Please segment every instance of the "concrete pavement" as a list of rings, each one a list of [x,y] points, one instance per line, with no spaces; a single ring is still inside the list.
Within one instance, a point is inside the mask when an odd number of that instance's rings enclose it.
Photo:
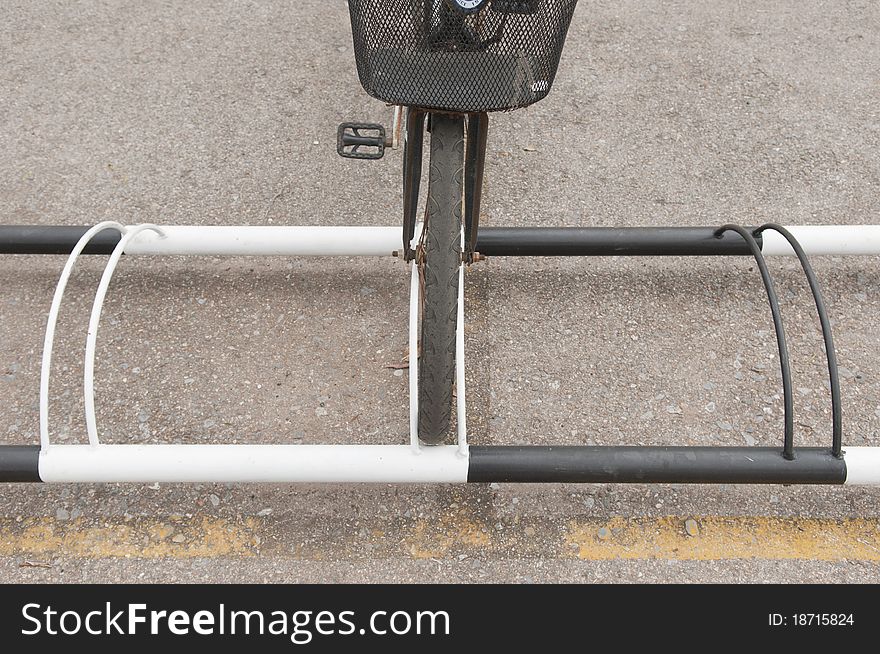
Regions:
[[[880,504],[877,490],[852,488],[514,485],[458,487],[180,485],[30,486],[0,487],[0,581],[877,581],[880,576]],[[373,164],[343,160],[335,154],[335,126],[343,120],[388,121],[391,112],[359,90],[344,2],[38,2],[5,2],[0,10],[0,218],[6,224],[90,224],[104,219],[181,224],[396,224],[401,213],[399,152]],[[648,225],[877,223],[880,216],[880,10],[873,3],[580,1],[552,95],[528,110],[492,116],[484,220],[487,225]],[[475,443],[766,445],[781,442],[782,408],[770,317],[757,273],[748,259],[492,259],[467,274],[469,419]],[[406,354],[407,270],[395,260],[174,259],[123,260],[108,296],[97,354],[98,419],[103,438],[113,442],[402,442],[407,432],[406,377],[392,369]],[[880,446],[880,261],[827,257],[814,260],[833,319],[842,375],[847,444]],[[63,260],[55,257],[3,257],[0,264],[0,441],[36,443],[39,360],[46,313]],[[784,307],[795,376],[798,443],[830,443],[830,411],[819,332],[807,286],[796,261],[771,261]],[[70,286],[58,334],[52,414],[59,443],[85,440],[80,381],[86,320],[103,260],[83,260]]]

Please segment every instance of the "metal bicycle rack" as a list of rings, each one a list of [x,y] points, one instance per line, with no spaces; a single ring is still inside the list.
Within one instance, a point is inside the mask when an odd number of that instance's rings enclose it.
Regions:
[[[68,254],[50,309],[45,337],[40,386],[40,445],[0,445],[0,482],[502,482],[880,484],[880,447],[844,447],[839,387],[830,323],[807,255],[880,255],[880,226],[805,226],[784,228],[771,224],[749,230],[740,226],[644,228],[480,228],[476,250],[483,256],[754,256],[770,301],[782,368],[786,429],[780,447],[510,446],[469,446],[467,440],[464,338],[464,265],[460,268],[456,350],[457,444],[425,447],[418,442],[418,360],[412,358],[409,374],[410,408],[409,443],[382,445],[191,445],[187,444],[127,445],[101,443],[94,408],[94,360],[101,309],[111,278],[122,255],[387,256],[400,249],[400,227],[130,226],[108,221],[92,227],[0,226],[0,254]],[[773,255],[798,256],[808,279],[820,317],[828,361],[832,400],[832,437],[829,447],[795,447],[787,347],[776,294],[763,257]],[[96,294],[88,328],[84,372],[84,395],[88,445],[52,444],[48,404],[54,329],[68,278],[80,254],[110,255]],[[411,264],[409,350],[417,352],[420,283],[417,267]]]

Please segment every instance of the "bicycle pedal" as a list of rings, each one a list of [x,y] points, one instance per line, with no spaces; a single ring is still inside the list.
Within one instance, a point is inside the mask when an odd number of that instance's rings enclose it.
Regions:
[[[341,157],[366,160],[374,160],[383,158],[386,145],[385,127],[379,124],[361,123],[341,123],[337,131],[337,152]]]

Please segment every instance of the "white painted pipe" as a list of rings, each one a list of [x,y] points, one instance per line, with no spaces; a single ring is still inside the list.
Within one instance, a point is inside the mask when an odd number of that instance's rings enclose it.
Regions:
[[[455,359],[456,371],[456,397],[457,419],[457,441],[460,455],[466,456],[468,451],[467,432],[466,387],[464,316],[464,272],[465,266],[461,265],[459,269],[459,278],[458,283],[459,291],[457,313],[456,338],[456,355]]]
[[[846,466],[846,485],[880,485],[880,447],[844,447],[844,459]]]
[[[418,420],[419,404],[418,400],[419,332],[420,281],[419,266],[413,261],[411,265],[410,301],[409,308],[409,375],[408,379],[409,385],[409,423],[410,445],[414,452],[418,453],[420,449],[418,434]]]
[[[163,226],[164,238],[149,232],[139,233],[124,249],[127,255],[207,255],[211,256],[234,255],[275,256],[388,256],[402,248],[401,227],[363,226]]]
[[[439,483],[467,482],[468,458],[461,456],[455,445],[426,447],[417,453],[408,445],[176,445],[53,445],[41,453],[39,459],[39,476],[45,482],[243,482],[285,483],[290,482]]]
[[[834,225],[832,226],[787,226],[787,228],[801,245],[807,255],[880,255],[880,225],[851,226],[847,225]],[[786,239],[780,234],[771,230],[763,232],[762,252],[766,256],[780,255],[785,256],[795,256],[795,253]]]

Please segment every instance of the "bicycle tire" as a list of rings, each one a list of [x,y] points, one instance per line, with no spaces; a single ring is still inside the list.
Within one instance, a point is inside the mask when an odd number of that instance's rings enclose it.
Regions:
[[[431,117],[430,162],[424,245],[424,307],[421,328],[421,351],[419,359],[419,439],[428,444],[440,444],[445,438],[450,426],[455,369],[456,334],[459,268],[461,264],[461,232],[463,193],[464,144],[464,117],[433,113]]]

